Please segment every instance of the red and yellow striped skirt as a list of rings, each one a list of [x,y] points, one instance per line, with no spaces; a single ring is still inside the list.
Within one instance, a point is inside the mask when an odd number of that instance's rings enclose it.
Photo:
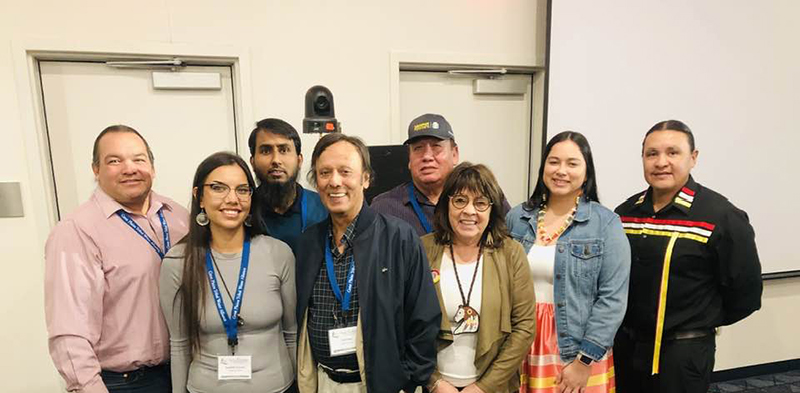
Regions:
[[[521,372],[521,382],[520,393],[553,393],[558,392],[558,385],[554,382],[564,366],[559,353],[553,303],[536,303],[537,331],[535,339],[528,354],[524,359]],[[591,365],[591,373],[584,393],[615,393],[615,386],[613,356],[610,349],[605,357]]]

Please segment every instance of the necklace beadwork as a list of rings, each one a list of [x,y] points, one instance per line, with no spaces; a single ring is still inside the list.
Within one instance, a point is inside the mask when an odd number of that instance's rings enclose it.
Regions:
[[[569,215],[567,216],[562,225],[557,231],[549,235],[545,229],[544,220],[547,210],[547,205],[545,204],[540,210],[537,217],[537,235],[544,245],[548,245],[555,240],[570,226],[574,219],[580,197],[579,195],[576,199],[576,204],[571,210]]]

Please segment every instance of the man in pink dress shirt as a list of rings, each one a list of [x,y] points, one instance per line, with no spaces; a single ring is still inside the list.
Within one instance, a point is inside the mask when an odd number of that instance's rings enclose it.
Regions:
[[[169,247],[182,239],[188,231],[188,211],[174,201],[150,191],[154,174],[152,150],[137,130],[117,124],[103,130],[95,140],[92,167],[98,186],[92,196],[73,213],[63,218],[52,231],[45,246],[45,308],[50,353],[56,367],[65,380],[69,392],[170,392],[169,357],[169,339],[166,324],[160,310],[158,285],[161,262]]]

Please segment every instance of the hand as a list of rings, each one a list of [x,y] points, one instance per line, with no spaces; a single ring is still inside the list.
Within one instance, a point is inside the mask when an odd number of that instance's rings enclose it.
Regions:
[[[485,393],[474,383],[473,383],[464,388],[461,392],[462,393]]]
[[[562,371],[556,377],[555,383],[557,384],[560,393],[580,393],[584,392],[591,372],[591,367],[584,364],[576,360],[575,360],[562,369]]]
[[[432,392],[435,393],[457,393],[459,392],[457,388],[456,388],[451,384],[442,378],[436,386],[436,389]]]

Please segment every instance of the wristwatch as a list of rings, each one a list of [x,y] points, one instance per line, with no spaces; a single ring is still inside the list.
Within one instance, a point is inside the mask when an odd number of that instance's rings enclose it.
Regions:
[[[587,366],[590,366],[593,361],[593,359],[586,355],[582,353],[579,353],[578,357],[577,355],[577,360]]]

